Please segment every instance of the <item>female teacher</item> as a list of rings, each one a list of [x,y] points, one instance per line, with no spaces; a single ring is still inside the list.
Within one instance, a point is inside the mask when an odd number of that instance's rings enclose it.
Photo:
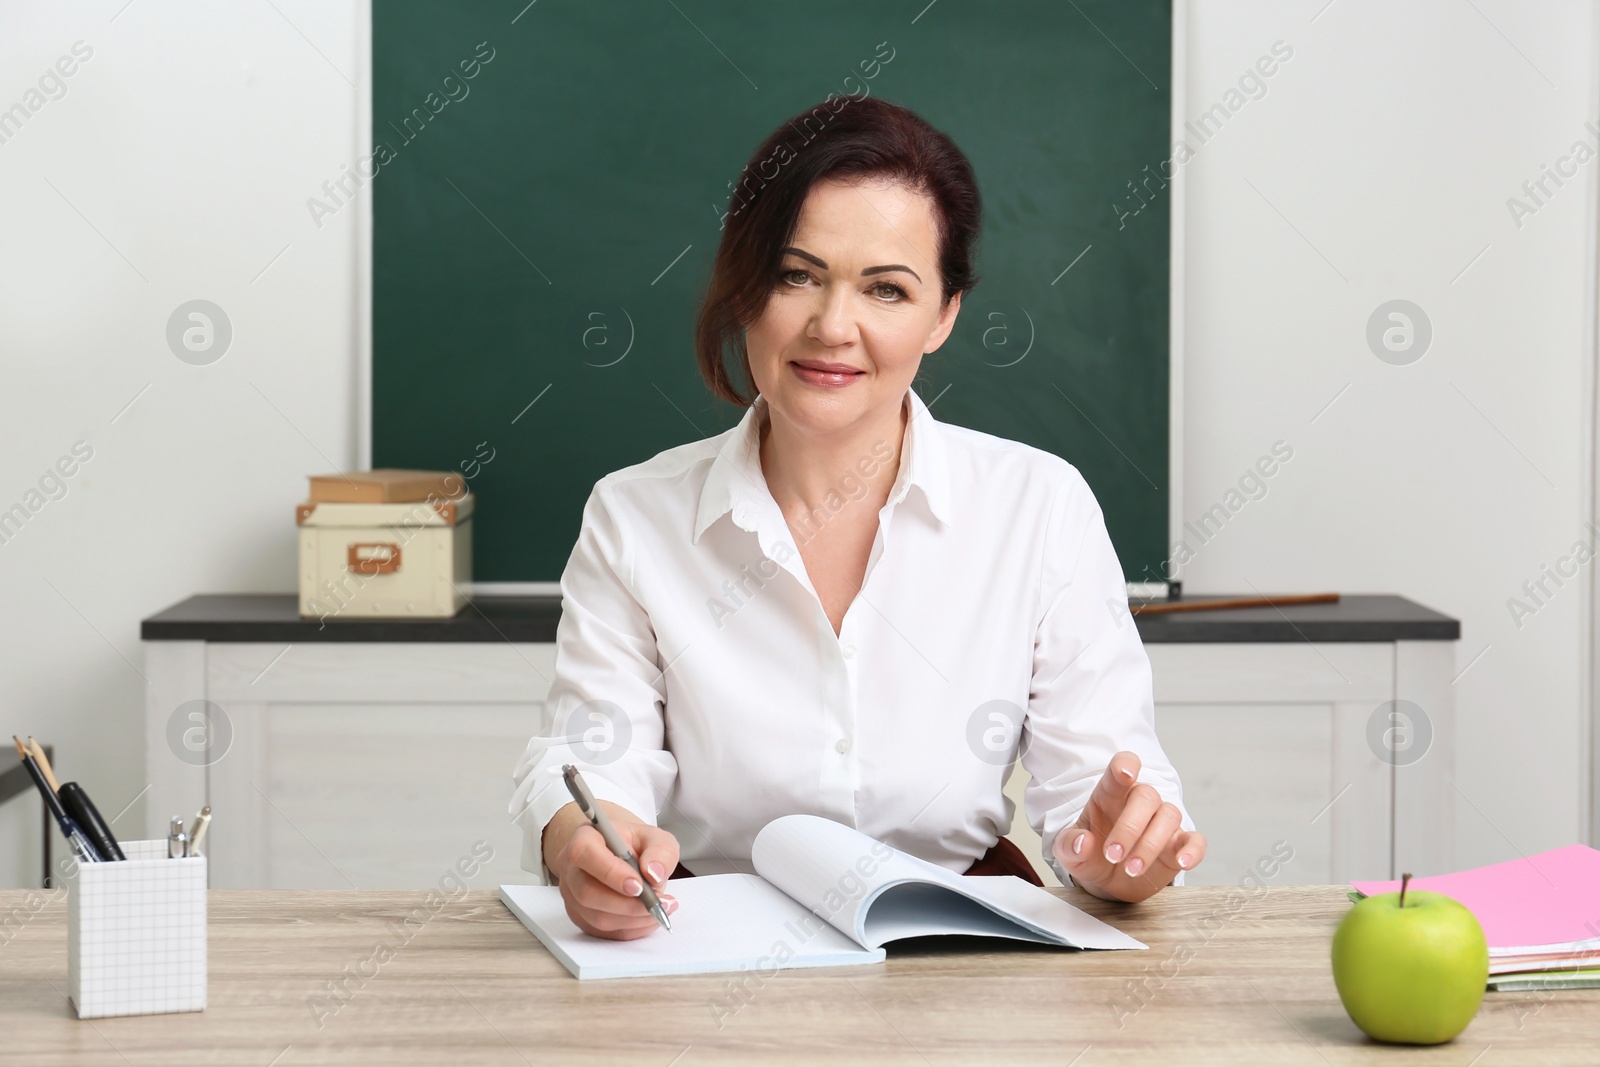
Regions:
[[[571,919],[589,934],[627,940],[658,929],[639,901],[640,882],[572,805],[560,768],[576,763],[656,888],[677,876],[747,869],[753,837],[772,818],[802,812],[830,818],[956,872],[1037,875],[1005,835],[1014,815],[1002,784],[1018,756],[1030,776],[1024,807],[1055,872],[1098,897],[1139,902],[1199,864],[1207,847],[1182,805],[1180,783],[1155,734],[1150,664],[1126,608],[1126,583],[1092,491],[1071,463],[1030,446],[938,421],[911,386],[922,360],[948,338],[974,274],[981,201],[969,162],[951,140],[907,109],[871,98],[833,97],[777,128],[752,157],[731,200],[696,333],[699,368],[714,395],[748,408],[737,427],[606,476],[593,489],[565,572],[554,676],[541,727],[518,766],[511,810],[525,833],[524,866],[559,884]]]

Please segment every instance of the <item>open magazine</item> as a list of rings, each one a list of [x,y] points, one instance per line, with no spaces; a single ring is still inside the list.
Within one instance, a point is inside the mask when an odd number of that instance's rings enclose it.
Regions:
[[[704,876],[672,881],[669,890],[681,905],[672,917],[672,927],[633,941],[615,941],[586,935],[568,918],[558,886],[501,885],[501,900],[578,979],[655,976],[876,963],[886,958],[882,945],[898,939],[943,934],[994,936],[1074,949],[1143,949],[1147,946],[1038,887],[1014,876],[967,877],[895,849],[839,823],[811,815],[791,815],[772,821],[758,833],[751,850],[755,873]]]

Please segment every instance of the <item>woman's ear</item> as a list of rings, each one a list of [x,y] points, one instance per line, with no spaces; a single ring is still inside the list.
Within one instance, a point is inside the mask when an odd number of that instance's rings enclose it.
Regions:
[[[960,308],[962,293],[956,292],[941,310],[937,322],[924,347],[924,354],[929,354],[941,347],[952,330]]]

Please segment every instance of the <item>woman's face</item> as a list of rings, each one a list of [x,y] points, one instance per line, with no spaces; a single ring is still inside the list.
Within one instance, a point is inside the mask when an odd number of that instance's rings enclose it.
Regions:
[[[792,243],[784,249],[771,295],[760,318],[745,331],[753,381],[776,417],[808,435],[825,436],[895,415],[926,353],[936,350],[948,335],[959,311],[960,293],[942,307],[935,216],[931,199],[898,183],[849,184],[831,181],[814,184],[805,202]]]

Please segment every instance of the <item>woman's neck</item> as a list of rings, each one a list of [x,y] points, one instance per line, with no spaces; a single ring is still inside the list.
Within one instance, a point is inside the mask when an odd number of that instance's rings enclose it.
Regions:
[[[770,491],[785,516],[795,511],[810,512],[825,506],[836,511],[838,499],[870,504],[874,512],[882,507],[897,477],[908,406],[904,397],[899,405],[869,424],[852,426],[849,431],[822,437],[804,434],[782,419],[768,404],[760,438],[760,463]]]

